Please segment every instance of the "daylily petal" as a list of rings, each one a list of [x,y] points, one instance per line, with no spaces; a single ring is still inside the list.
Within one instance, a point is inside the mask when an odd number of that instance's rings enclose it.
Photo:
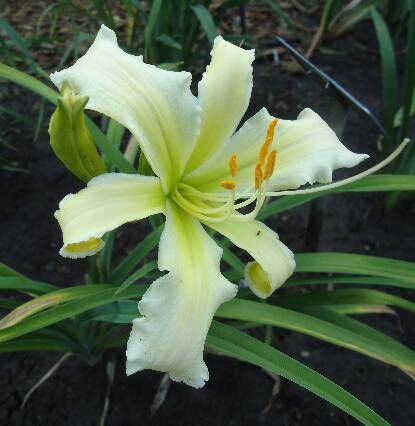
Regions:
[[[101,237],[107,232],[125,223],[141,219],[157,213],[165,212],[165,197],[162,191],[159,178],[145,176],[115,173],[108,173],[96,177],[89,181],[87,187],[75,194],[70,194],[62,199],[55,214],[62,230],[64,244],[60,252],[62,256],[72,258],[79,258],[94,254],[102,248],[103,244]]]
[[[295,120],[287,120],[279,119],[275,132],[274,141],[270,149],[277,149],[276,169],[269,183],[268,190],[295,189],[305,184],[322,183],[331,182],[333,170],[344,167],[352,167],[369,157],[364,154],[356,154],[347,149],[339,140],[334,132],[320,116],[310,109],[304,109]],[[239,166],[237,175],[235,179],[237,183],[236,192],[242,192],[253,188],[254,180],[254,171],[260,148],[272,118],[264,108],[250,119],[246,121],[242,127],[221,150],[208,162],[204,164],[185,177],[186,182],[204,191],[217,191],[221,181],[229,177],[227,161],[231,154],[236,154]]]
[[[226,41],[218,35],[215,40],[211,55],[211,62],[198,85],[198,95],[202,108],[202,115],[201,130],[199,138],[186,169],[191,170],[208,159],[233,135],[248,106],[251,94],[253,82],[252,73],[252,64],[255,54],[254,50],[245,50]]]
[[[154,172],[162,179],[163,189],[167,192],[181,175],[199,134],[200,108],[198,101],[190,92],[191,74],[186,72],[175,72],[163,70],[151,65],[143,63],[142,58],[128,54],[118,47],[115,32],[102,25],[93,44],[85,55],[78,60],[73,66],[51,75],[51,79],[59,89],[64,81],[68,81],[72,89],[81,95],[90,97],[87,108],[100,112],[114,119],[129,129],[139,142]]]
[[[169,271],[169,273],[155,281],[147,291],[138,306],[143,317],[135,319],[127,346],[127,362],[126,369],[128,375],[144,369],[150,369],[167,372],[174,381],[182,382],[197,388],[203,386],[209,375],[203,359],[203,351],[205,339],[213,316],[219,305],[233,298],[236,294],[237,288],[221,275],[219,267],[222,251],[203,229],[202,225],[171,202],[167,200],[167,217],[166,226],[161,237],[159,249],[159,269]]]
[[[305,184],[328,183],[332,181],[332,174],[334,170],[345,167],[353,167],[370,156],[363,154],[357,154],[350,151],[340,142],[335,133],[317,113],[307,108],[300,113],[297,120],[279,120],[274,145],[277,150],[277,164],[275,172],[270,180],[269,190],[295,189]]]
[[[252,291],[260,298],[265,298],[269,296],[289,278],[295,269],[294,255],[279,239],[278,235],[271,229],[264,224],[258,221],[242,222],[244,223],[228,221],[212,223],[208,222],[205,223],[229,239],[234,244],[238,247],[246,251],[256,260],[248,263],[245,269],[245,278]]]

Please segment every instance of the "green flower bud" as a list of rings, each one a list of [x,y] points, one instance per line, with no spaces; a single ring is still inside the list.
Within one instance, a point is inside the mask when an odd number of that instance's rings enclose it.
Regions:
[[[77,95],[69,86],[64,84],[62,88],[61,93],[57,100],[57,107],[51,117],[49,125],[50,143],[54,152],[59,159],[67,168],[71,172],[81,180],[87,182],[94,177],[106,172],[106,167],[100,156],[90,133],[86,125],[84,112],[85,106],[88,101],[88,97]]]

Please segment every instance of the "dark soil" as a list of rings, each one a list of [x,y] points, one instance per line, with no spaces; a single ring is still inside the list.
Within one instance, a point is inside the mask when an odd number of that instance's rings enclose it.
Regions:
[[[162,375],[149,371],[127,378],[124,373],[124,352],[121,348],[116,355],[117,367],[106,425],[311,425],[348,425],[357,423],[339,410],[294,384],[282,379],[280,391],[267,411],[274,382],[268,374],[258,368],[218,356],[207,354],[206,359],[211,375],[210,381],[200,391],[173,382],[164,403],[155,415],[151,416],[150,408]],[[0,171],[2,201],[0,213],[0,260],[35,279],[44,280],[66,286],[79,281],[87,267],[86,262],[63,259],[57,254],[62,238],[53,216],[59,200],[68,193],[76,191],[80,186],[57,161],[50,151],[46,133],[34,144],[27,131],[22,130],[12,138],[19,150],[16,154],[21,165],[30,171],[27,175]],[[365,253],[415,261],[413,241],[414,203],[405,202],[392,212],[384,212],[379,194],[334,195],[315,204],[320,220],[310,226],[310,205],[302,206],[272,219],[270,223],[279,233],[282,240],[295,252],[315,250]],[[61,356],[53,353],[0,354],[0,425],[80,425],[98,425],[104,404],[107,382],[104,361],[93,368],[84,364],[75,356],[69,358],[57,372],[35,392],[22,412],[19,407],[25,394]],[[347,389],[382,415],[394,425],[415,425],[414,399],[415,391],[412,380],[397,369],[360,355],[299,334],[276,329],[274,333],[274,344],[283,351],[317,370]],[[371,27],[357,27],[353,34],[329,45],[344,54],[333,56],[315,55],[313,60],[334,76],[375,111],[379,108],[380,88],[377,59],[368,46],[374,46]],[[288,75],[270,62],[257,63],[252,113],[264,104],[281,117],[292,118],[306,105],[324,114],[330,107],[323,85],[304,75]],[[343,141],[352,150],[372,153],[371,165],[379,157],[376,151],[377,132],[365,116],[351,111]],[[394,316],[376,316],[367,318],[367,322],[411,347],[414,343],[413,318],[399,311],[400,325]],[[118,251],[123,251],[139,239],[144,231],[140,224],[121,228]],[[18,100],[24,111],[36,108],[35,98],[23,93]],[[414,297],[410,291],[400,291],[401,296]],[[367,47],[361,51],[357,44]]]

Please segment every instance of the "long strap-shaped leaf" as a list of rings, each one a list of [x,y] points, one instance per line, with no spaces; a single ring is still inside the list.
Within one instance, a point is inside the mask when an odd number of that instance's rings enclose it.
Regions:
[[[240,320],[281,327],[303,333],[364,354],[392,365],[396,366],[411,375],[415,374],[415,353],[400,343],[380,332],[353,319],[320,307],[307,311],[308,307],[299,311],[247,300],[236,299],[221,306],[217,311],[216,316],[224,318]]]
[[[327,252],[320,252],[318,253],[309,253],[299,254],[295,256],[296,262],[296,272],[338,273],[355,274],[384,277],[408,284],[408,287],[415,288],[415,263],[405,261],[373,256],[358,254]]]
[[[134,287],[130,287],[116,294],[115,293],[118,287],[108,285],[108,288],[102,289],[106,285],[96,285],[97,288],[94,294],[59,305],[38,313],[11,326],[0,330],[0,342],[7,341],[43,328],[92,309],[119,300],[130,298],[138,298],[142,296],[147,288],[147,286]],[[84,285],[77,288],[85,287]]]
[[[93,285],[77,286],[58,290],[42,295],[22,304],[0,320],[0,329],[9,327],[23,320],[24,319],[48,308],[74,300],[86,297],[87,296],[96,294],[97,292],[110,288],[108,285],[95,284]]]
[[[413,284],[386,277],[378,276],[347,275],[323,275],[315,274],[305,277],[300,277],[296,274],[288,280],[284,285],[284,287],[306,286],[311,285],[345,284],[375,285],[380,286],[388,286],[404,288],[414,288]]]
[[[42,352],[46,351],[69,352],[74,350],[74,348],[62,341],[50,338],[33,335],[21,337],[20,338],[5,342],[0,343],[0,353],[5,352],[13,352],[42,351]]]
[[[141,241],[137,244],[135,248],[126,256],[123,259],[114,269],[110,279],[112,283],[120,284],[129,277],[129,274],[136,268],[140,261],[144,259],[149,253],[158,243],[162,232],[164,227],[164,223],[155,229],[150,233]]]
[[[293,286],[335,283],[377,285],[384,285],[415,289],[415,263],[411,262],[361,254],[356,254],[333,252],[320,252],[316,253],[305,253],[295,255],[296,265],[295,272],[320,273],[348,274],[343,276],[336,275],[329,277],[320,275],[308,277],[299,277],[295,275],[286,282],[285,286],[289,287]],[[223,246],[223,260],[232,267],[231,273],[226,275],[234,280],[238,280],[243,276],[244,264],[229,248]]]
[[[51,284],[31,280],[25,277],[21,276],[0,276],[0,290],[16,290],[31,294],[41,294],[53,291],[57,289],[57,287]]]
[[[282,307],[290,308],[323,306],[354,305],[389,305],[399,307],[415,313],[415,303],[400,297],[376,290],[361,288],[346,289],[342,288],[329,291],[311,292],[307,294],[302,294],[276,295],[271,297],[267,301]]]
[[[389,425],[389,423],[348,392],[325,377],[285,354],[258,340],[230,326],[214,321],[210,329],[207,339],[207,346],[214,351],[248,362],[280,375],[296,383],[326,400],[366,425]]]
[[[321,192],[302,195],[284,196],[277,199],[264,206],[257,217],[262,220],[273,215],[306,203],[320,197],[335,194],[349,192],[377,192],[400,191],[411,191],[415,190],[415,176],[403,175],[383,175],[379,174],[365,177],[359,180],[335,189]]]

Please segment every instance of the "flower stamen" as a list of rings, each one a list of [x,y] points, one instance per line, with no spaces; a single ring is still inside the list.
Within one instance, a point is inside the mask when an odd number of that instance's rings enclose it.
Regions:
[[[234,190],[236,186],[236,182],[233,180],[225,180],[221,182],[220,186],[225,189],[230,190]]]
[[[262,184],[262,183],[264,179],[263,174],[262,167],[263,166],[259,163],[258,162],[255,168],[255,189],[258,190]]]
[[[267,180],[271,177],[274,172],[276,163],[276,156],[277,152],[274,148],[274,150],[272,150],[267,159],[265,167],[264,176],[264,180]]]
[[[272,144],[274,136],[275,129],[278,123],[278,119],[274,118],[270,123],[268,126],[265,139],[263,144],[260,149],[257,165],[260,164],[262,168],[268,155],[270,146]]]
[[[232,154],[228,161],[228,165],[230,173],[232,177],[235,177],[237,172],[238,166],[237,162],[237,158],[236,154]]]
[[[255,168],[255,189],[258,190],[264,181],[269,179],[273,173],[275,168],[276,150],[272,150],[269,154],[269,150],[274,138],[275,129],[279,120],[275,117],[270,123],[267,128],[265,140],[260,149],[257,162]]]

